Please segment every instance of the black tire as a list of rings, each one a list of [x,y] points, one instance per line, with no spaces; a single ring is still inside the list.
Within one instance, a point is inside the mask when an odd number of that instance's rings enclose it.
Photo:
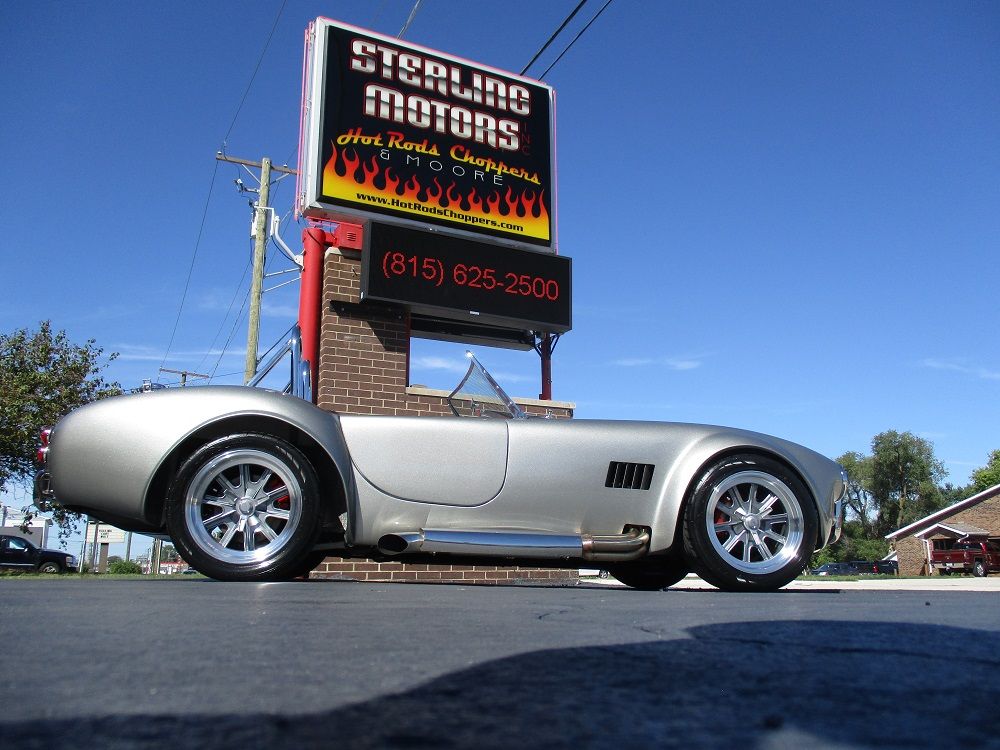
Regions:
[[[722,459],[708,468],[692,491],[683,513],[683,535],[685,555],[692,570],[709,583],[723,590],[736,591],[775,591],[800,575],[808,563],[816,546],[818,522],[813,498],[800,479],[778,461],[764,456],[745,454]]]
[[[690,572],[690,568],[682,555],[672,555],[646,558],[640,560],[613,564],[609,564],[607,569],[610,574],[620,582],[631,588],[646,591],[656,591],[664,589],[675,584],[684,578]]]
[[[986,577],[988,573],[988,570],[984,561],[982,560],[976,560],[973,565],[972,572],[973,576],[978,577]]]
[[[179,553],[196,571],[215,579],[229,581],[273,581],[286,580],[300,574],[316,541],[319,529],[320,507],[317,475],[300,450],[283,440],[264,434],[236,434],[219,439],[200,448],[181,465],[168,491],[167,506],[168,529]]]
[[[944,568],[939,570],[939,575],[946,576],[950,576],[951,574],[951,570],[946,568]]]
[[[62,572],[63,568],[58,562],[48,561],[41,564],[38,569],[38,572],[44,574],[58,574]]]

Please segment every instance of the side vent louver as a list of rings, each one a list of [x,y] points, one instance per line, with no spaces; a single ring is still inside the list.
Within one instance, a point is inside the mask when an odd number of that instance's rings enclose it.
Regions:
[[[629,463],[612,461],[610,462],[605,486],[611,488],[649,490],[655,466],[650,464]]]

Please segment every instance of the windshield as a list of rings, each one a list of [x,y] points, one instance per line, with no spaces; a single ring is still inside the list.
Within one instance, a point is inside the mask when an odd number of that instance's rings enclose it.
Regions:
[[[456,416],[494,417],[512,419],[525,419],[529,416],[511,399],[471,352],[467,352],[467,356],[470,360],[469,368],[462,380],[448,397],[449,405]]]

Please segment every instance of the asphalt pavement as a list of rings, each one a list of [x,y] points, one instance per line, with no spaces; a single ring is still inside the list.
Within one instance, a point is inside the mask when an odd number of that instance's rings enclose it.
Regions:
[[[352,583],[320,580],[278,584],[228,584],[205,580],[98,580],[0,578],[0,635],[6,647],[0,674],[0,744],[5,748],[425,748],[595,747],[638,748],[839,748],[1000,747],[1000,591],[864,590],[840,581],[768,594],[730,594],[702,588],[690,579],[665,592],[640,592],[594,583],[563,587]]]

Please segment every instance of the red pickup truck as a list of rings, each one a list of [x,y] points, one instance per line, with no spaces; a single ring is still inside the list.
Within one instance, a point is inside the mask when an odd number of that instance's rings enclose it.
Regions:
[[[936,540],[931,555],[930,565],[944,576],[953,572],[970,573],[979,577],[985,576],[989,573],[1000,573],[1000,547],[994,541],[972,540],[957,541],[947,546],[948,540]]]

